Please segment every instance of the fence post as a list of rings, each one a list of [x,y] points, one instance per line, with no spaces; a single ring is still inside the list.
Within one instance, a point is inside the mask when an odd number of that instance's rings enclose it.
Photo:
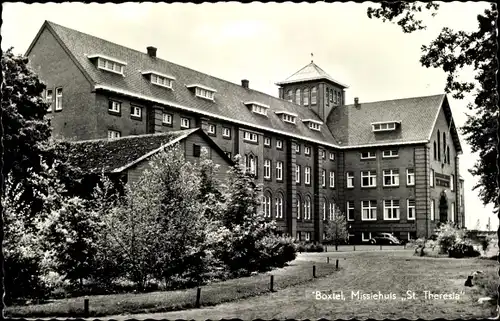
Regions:
[[[338,271],[339,262],[338,258],[337,260],[336,258],[336,268]]]
[[[380,250],[382,250],[382,244],[380,244]]]
[[[86,298],[84,300],[84,315],[85,317],[89,317],[89,300],[90,299]]]
[[[317,266],[313,265],[313,278],[316,278],[316,267]]]
[[[327,256],[327,263],[329,263],[329,256]]]
[[[404,243],[404,249],[406,249],[406,243]]]
[[[270,278],[270,292],[274,292],[274,275],[271,275]]]
[[[357,250],[356,249],[355,245],[353,245],[353,251]]]
[[[196,303],[196,308],[199,308],[200,306],[201,292],[201,288],[199,287],[197,288]]]

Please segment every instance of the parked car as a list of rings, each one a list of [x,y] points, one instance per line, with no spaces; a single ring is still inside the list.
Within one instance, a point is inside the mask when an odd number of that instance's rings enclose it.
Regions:
[[[401,244],[401,241],[396,238],[396,237],[389,233],[377,233],[369,240],[370,244],[388,244],[390,245]]]

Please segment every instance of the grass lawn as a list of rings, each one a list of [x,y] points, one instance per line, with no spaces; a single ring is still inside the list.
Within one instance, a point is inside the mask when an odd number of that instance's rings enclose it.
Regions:
[[[474,281],[475,286],[471,288],[463,286],[467,276],[478,269],[486,272],[482,277],[489,278],[496,273],[497,261],[476,258],[470,259],[430,258],[413,256],[412,249],[404,251],[378,251],[323,253],[302,253],[295,262],[306,261],[326,262],[326,255],[332,257],[330,264],[338,258],[341,270],[336,273],[312,281],[271,293],[206,308],[155,314],[125,315],[109,316],[114,319],[144,319],[148,318],[185,319],[212,319],[231,318],[252,319],[316,319],[320,318],[335,319],[366,319],[370,318],[381,319],[385,318],[430,319],[438,318],[453,319],[487,318],[494,315],[494,307],[488,303],[478,304],[477,299],[485,295],[483,287],[479,286],[481,279]],[[344,292],[345,300],[317,300],[313,292],[318,291],[325,293],[331,290]],[[351,296],[351,291],[363,294],[378,293],[395,295],[396,299],[370,299],[362,300]],[[453,299],[443,297],[426,297],[424,291],[428,291],[435,294],[457,294]],[[413,299],[403,300],[409,290],[416,294]]]
[[[316,277],[322,277],[335,272],[335,264],[328,264],[319,262],[315,263],[305,260],[296,260],[286,267],[269,272],[243,278],[229,280],[210,284],[202,287],[200,305],[205,306],[211,306],[264,293],[269,291],[270,275],[274,275],[274,289],[278,290],[312,280],[313,265],[316,265]],[[186,309],[195,307],[197,288],[192,289],[135,294],[102,295],[89,297],[90,316],[94,317],[125,313],[148,313]],[[56,300],[52,302],[38,305],[19,306],[5,307],[5,317],[70,317],[83,316],[84,297],[77,297],[68,299]]]

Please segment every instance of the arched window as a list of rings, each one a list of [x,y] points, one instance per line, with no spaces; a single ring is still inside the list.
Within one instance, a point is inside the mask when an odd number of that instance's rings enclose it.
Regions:
[[[247,171],[252,174],[256,175],[256,157],[253,155],[245,155],[245,162]]]
[[[268,192],[267,191],[263,197],[263,199],[262,203],[263,209],[264,217],[271,218],[271,194]]]
[[[447,163],[450,164],[450,150],[448,145],[447,148]]]
[[[301,199],[299,195],[297,193],[296,198],[296,203],[297,215],[297,219],[300,219],[301,217]]]
[[[291,89],[290,88],[287,92],[287,95],[286,100],[292,102],[293,100],[293,93]]]
[[[329,220],[334,220],[335,218],[335,204],[333,200],[332,200],[329,205]]]
[[[301,93],[300,89],[296,89],[295,94],[295,103],[300,105],[301,103]]]
[[[283,197],[282,193],[278,193],[278,195],[275,200],[276,212],[276,218],[283,218]]]
[[[441,145],[440,140],[441,136],[440,135],[440,131],[438,130],[437,136],[438,144],[437,142],[438,148],[438,161],[441,161]]]
[[[315,87],[313,87],[311,91],[311,105],[313,105],[317,104],[317,88]]]
[[[311,219],[311,198],[308,196],[307,196],[304,203],[304,219]]]
[[[305,88],[303,92],[304,98],[303,96],[304,106],[308,106],[309,104],[309,88]]]
[[[323,198],[321,203],[321,207],[323,220],[326,220],[326,200],[327,199]]]
[[[436,142],[437,141],[434,141],[433,146],[433,150],[434,160],[438,159],[437,158]]]
[[[330,91],[330,102],[332,102],[337,103],[336,98],[336,93],[333,89],[331,90]]]
[[[444,157],[443,162],[446,163],[447,163],[446,145],[446,134],[447,133],[443,132],[443,151]]]

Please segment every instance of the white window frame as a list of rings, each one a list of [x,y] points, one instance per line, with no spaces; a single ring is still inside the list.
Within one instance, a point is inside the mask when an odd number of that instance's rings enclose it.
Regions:
[[[296,174],[296,178],[295,182],[298,183],[300,183],[301,173],[301,165],[298,165],[297,163],[295,172]]]
[[[382,154],[382,157],[385,158],[395,158],[399,156],[398,151],[397,149],[393,149],[391,150],[384,150]]]
[[[277,140],[276,141],[276,148],[279,149],[283,149],[283,141],[279,139]]]
[[[212,124],[208,124],[208,128],[207,132],[210,134],[216,134],[216,125]]]
[[[365,200],[361,201],[361,213],[362,213],[361,217],[362,221],[376,221],[377,219],[377,202],[374,200]],[[365,207],[365,202],[369,205]]]
[[[329,175],[330,188],[335,188],[335,172],[330,170]]]
[[[268,108],[255,104],[252,104],[252,112],[256,113],[257,114],[263,115],[267,117],[267,114]]]
[[[263,175],[265,179],[271,179],[271,160],[269,159],[265,159],[264,162],[264,167],[263,165],[264,171],[264,175]]]
[[[356,219],[354,218],[355,202],[353,201],[347,201],[346,203],[347,221],[353,221]],[[352,218],[351,216],[350,214],[352,214]],[[352,204],[352,208],[351,206]]]
[[[180,127],[183,128],[190,128],[190,120],[189,118],[181,117],[181,122]]]
[[[304,176],[305,174],[304,180],[304,184],[309,184],[307,185],[311,184],[311,167],[307,166],[304,169]]]
[[[222,133],[223,137],[225,137],[230,138],[231,136],[231,129],[227,127],[223,127],[223,129]]]
[[[332,200],[329,204],[329,220],[332,221],[335,219],[335,204]]]
[[[308,219],[307,220],[311,219],[311,200],[309,196],[306,196],[304,203],[304,219]]]
[[[131,106],[133,111],[133,113],[131,113],[131,116],[137,117],[141,118],[142,116],[142,108],[138,106]]]
[[[117,101],[111,100],[111,105],[112,106],[108,107],[108,111],[110,111],[116,113],[120,113],[121,111],[121,107],[122,103]]]
[[[362,241],[365,242],[369,241],[372,237],[371,236],[371,232],[361,232],[362,236]],[[365,233],[368,233],[368,238],[365,238]]]
[[[454,178],[455,178],[453,174],[451,174],[450,177],[450,191],[454,191],[455,187],[454,189],[455,180]]]
[[[120,138],[121,136],[121,132],[119,131],[108,129],[108,139],[113,139]]]
[[[278,198],[277,196],[275,200],[276,212],[276,218],[283,218],[283,197],[281,193],[278,193]]]
[[[329,152],[329,159],[332,161],[336,160],[335,159],[335,153],[331,152]]]
[[[324,169],[322,169],[321,176],[322,187],[326,187],[326,170]]]
[[[321,131],[321,125],[317,123],[313,122],[309,122],[309,127],[311,130],[320,131]]]
[[[396,129],[396,123],[398,122],[382,122],[380,123],[372,123],[372,128],[373,132],[390,131],[392,131]]]
[[[322,159],[326,159],[326,154],[325,150],[320,150],[320,155]]]
[[[376,152],[374,151],[367,151],[363,152],[360,152],[360,157],[362,160],[371,159],[376,159]],[[364,153],[367,153],[367,156],[363,156]]]
[[[254,142],[252,143],[257,143],[258,141],[258,135],[255,133],[250,132],[246,131],[244,131],[244,133],[243,137],[245,141]]]
[[[397,169],[392,169],[388,170],[383,170],[383,186],[386,187],[395,187],[399,186],[399,170]],[[390,183],[388,184],[386,184],[386,178],[388,178],[390,179]]]
[[[276,164],[276,180],[278,181],[282,181],[283,179],[283,162],[281,161],[277,161]]]
[[[323,221],[327,220],[326,219],[326,199],[323,198],[321,202],[322,202],[321,207],[322,211]]]
[[[97,68],[110,72],[112,72],[123,76],[125,74],[123,73],[125,64],[111,59],[100,57],[98,57],[97,66]],[[117,66],[119,70],[116,70],[115,66]],[[102,62],[103,64],[100,63]]]
[[[209,88],[204,88],[197,86],[188,86],[191,87],[195,87],[195,95],[198,97],[205,99],[211,100],[213,101],[214,99],[215,91],[211,90],[207,89]]]
[[[55,101],[55,111],[61,111],[63,108],[63,100],[62,102],[63,96],[63,89],[62,87],[58,87],[56,88],[55,89],[55,96],[56,94]]]
[[[165,124],[171,125],[173,120],[173,115],[168,113],[163,113],[162,121],[164,125]]]
[[[415,200],[413,199],[407,199],[407,220],[415,220],[416,218],[416,207]],[[413,203],[413,205],[410,205],[410,201],[414,202]],[[412,216],[411,214],[412,212]]]
[[[297,219],[300,219],[301,215],[300,216],[301,212],[301,200],[299,196],[297,194],[296,197],[296,205],[297,215]]]
[[[263,207],[264,217],[269,218],[271,218],[271,196],[267,195],[264,195],[263,198]]]
[[[304,155],[309,156],[311,153],[311,147],[307,146],[305,146],[304,149]]]
[[[377,186],[376,182],[377,178],[376,171],[372,170],[368,170],[370,171],[361,171],[361,186],[362,188],[371,187],[375,187]],[[368,178],[368,185],[364,185],[363,183],[363,179],[365,178]]]
[[[346,180],[347,188],[354,188],[354,172],[346,172]]]
[[[431,200],[430,217],[431,221],[434,221],[435,219],[435,201],[436,200],[432,199]]]
[[[295,146],[295,151],[296,153],[300,153],[300,144],[296,143]]]
[[[271,138],[267,137],[265,137],[264,140],[264,146],[270,147],[271,145]]]
[[[384,212],[384,220],[400,220],[400,204],[399,200],[393,200],[383,200]],[[389,201],[389,205],[387,204]]]
[[[296,116],[291,115],[289,114],[283,113],[282,118],[283,121],[288,123],[295,124],[296,122]]]
[[[415,184],[415,169],[411,168],[406,170],[407,182],[407,186],[414,186]],[[411,174],[410,171],[413,171]]]
[[[54,94],[52,89],[47,89],[46,92],[46,99],[45,99],[47,104],[49,105],[47,109],[47,112],[51,112],[52,111],[53,99],[53,94]],[[50,91],[50,96],[49,94]]]
[[[170,89],[172,89],[173,82],[175,79],[176,78],[164,75],[159,75],[161,74],[151,72],[150,79],[151,83],[155,85]]]
[[[434,187],[435,183],[434,184],[435,178],[435,173],[433,169],[430,169],[429,175],[431,176],[429,176],[430,182],[430,187]]]
[[[311,232],[305,232],[305,241],[310,241],[311,237]]]
[[[455,222],[455,202],[452,202],[451,205],[451,220],[449,221],[454,222]]]

